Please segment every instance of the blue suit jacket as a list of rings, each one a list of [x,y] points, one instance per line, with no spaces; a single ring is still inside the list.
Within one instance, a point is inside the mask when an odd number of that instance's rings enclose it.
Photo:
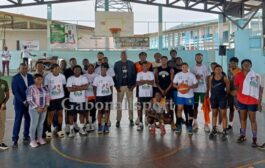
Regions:
[[[12,82],[12,92],[14,96],[14,105],[16,105],[23,104],[23,103],[26,99],[26,95],[27,87],[20,73],[19,73],[14,76],[13,75]],[[27,74],[28,86],[32,85],[33,83],[34,85],[34,80],[32,75],[31,74]]]

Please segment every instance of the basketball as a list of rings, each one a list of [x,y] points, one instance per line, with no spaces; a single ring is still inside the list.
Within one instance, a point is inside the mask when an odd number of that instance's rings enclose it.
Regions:
[[[178,90],[181,94],[185,94],[188,93],[189,89],[189,86],[187,84],[183,83],[181,85],[180,83]]]

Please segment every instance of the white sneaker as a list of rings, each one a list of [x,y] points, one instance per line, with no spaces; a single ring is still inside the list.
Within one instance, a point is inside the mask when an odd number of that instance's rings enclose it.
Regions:
[[[85,129],[86,132],[90,132],[91,130],[91,124],[86,124]]]
[[[49,138],[47,139],[52,138],[52,132],[50,132],[46,131],[46,138]]]
[[[59,131],[58,133],[57,131],[57,134],[59,138],[63,138],[64,136],[64,132],[63,131]]]
[[[135,125],[139,125],[140,122],[138,117],[135,122]]]
[[[96,127],[95,124],[92,123],[91,126],[91,131],[95,131]]]
[[[37,142],[34,140],[30,142],[30,146],[33,148],[35,148],[39,146]]]
[[[75,136],[75,132],[74,129],[71,129],[68,136],[71,138]]]
[[[87,134],[87,133],[84,128],[80,128],[79,132],[82,136],[86,136]]]
[[[47,142],[43,139],[42,138],[38,140],[38,143],[41,145],[45,145]]]
[[[65,133],[68,134],[70,133],[70,125],[67,124],[65,128]]]
[[[209,133],[210,131],[210,126],[209,128],[208,124],[205,124],[204,129],[205,132]]]
[[[137,127],[137,131],[142,131],[143,129],[143,123],[140,122],[138,126]]]
[[[193,126],[193,130],[197,130],[198,128],[198,122],[195,120],[194,119]]]

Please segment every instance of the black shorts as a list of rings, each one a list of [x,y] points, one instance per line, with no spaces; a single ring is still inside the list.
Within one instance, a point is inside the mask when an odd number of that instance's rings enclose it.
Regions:
[[[63,110],[63,106],[65,105],[62,105],[64,98],[60,98],[58,99],[50,100],[50,104],[48,108],[48,111],[58,111]]]
[[[227,107],[227,96],[225,95],[219,96],[221,95],[213,97],[211,96],[210,100],[211,108],[214,109],[218,109],[218,108],[222,109],[226,109]]]
[[[110,111],[111,109],[111,104],[113,100],[112,95],[107,95],[109,96],[97,96],[96,99],[96,106],[95,106],[97,110],[102,110],[104,109]]]
[[[80,114],[85,114],[87,110],[86,109],[86,102],[80,103],[73,102],[69,102],[69,109],[67,113],[67,115],[73,116],[79,113]]]

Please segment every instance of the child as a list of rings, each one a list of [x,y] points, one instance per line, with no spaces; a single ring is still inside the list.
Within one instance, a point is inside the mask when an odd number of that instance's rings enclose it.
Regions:
[[[96,120],[96,113],[95,102],[96,98],[94,94],[93,87],[93,83],[96,76],[97,76],[94,71],[94,66],[93,64],[89,64],[87,68],[87,72],[84,76],[87,78],[88,82],[88,87],[86,91],[86,96],[88,103],[89,107],[88,111],[87,120],[86,130],[87,132],[96,130],[95,129],[95,125],[94,124]]]
[[[43,76],[40,74],[35,74],[34,76],[34,80],[35,84],[34,84],[28,88],[27,93],[27,101],[29,105],[29,112],[31,120],[30,127],[30,136],[31,140],[30,145],[33,149],[39,146],[39,144],[42,145],[46,144],[46,141],[42,139],[43,127],[47,112],[47,108],[49,105],[49,93],[45,87],[43,87]]]
[[[98,109],[98,134],[107,133],[109,133],[109,126],[108,126],[110,114],[110,108],[111,108],[110,104],[112,101],[112,97],[114,82],[112,77],[106,74],[109,68],[109,65],[106,63],[102,63],[101,66],[101,75],[95,77],[93,84],[94,95],[96,95],[96,107],[99,108],[100,106],[100,109]],[[105,124],[103,128],[102,124],[102,121],[103,113],[105,116]],[[101,106],[98,105],[102,104],[101,105]]]
[[[181,133],[182,129],[181,121],[182,113],[182,112],[185,106],[185,112],[189,113],[188,120],[188,134],[192,135],[193,134],[192,123],[193,123],[194,111],[193,107],[194,103],[194,94],[193,89],[197,87],[198,87],[198,82],[194,74],[190,73],[188,69],[189,69],[189,67],[187,63],[182,63],[182,72],[177,73],[174,78],[173,83],[173,87],[177,89],[178,90],[176,103],[177,101],[177,126],[176,133]]]
[[[64,138],[64,133],[62,130],[63,114],[63,110],[62,103],[65,95],[64,92],[64,87],[66,84],[66,80],[64,75],[60,73],[60,68],[58,64],[53,64],[51,67],[51,73],[48,74],[45,78],[44,86],[45,85],[46,86],[50,93],[50,99],[51,97],[50,105],[48,108],[48,116],[47,121],[48,129],[46,133],[46,137],[49,138],[53,137],[52,136],[51,129],[51,125],[54,119],[55,113],[57,118],[56,121],[58,121],[57,130],[58,137],[62,138],[63,136]]]
[[[79,131],[80,135],[84,135],[83,136],[87,135],[87,134],[84,127],[85,119],[85,111],[86,103],[85,92],[87,89],[88,82],[86,78],[85,77],[81,75],[82,70],[81,66],[77,65],[73,67],[73,69],[74,75],[70,77],[67,81],[67,85],[66,86],[68,90],[70,93],[70,98],[69,103],[71,108],[68,112],[69,118],[70,128],[70,132],[69,137],[73,137],[75,136],[74,127],[74,119],[77,118],[77,113],[79,113],[80,125],[81,127]]]
[[[138,101],[139,105],[138,110],[138,117],[140,122],[138,126],[137,125],[137,130],[139,131],[143,130],[143,115],[142,117],[143,108],[147,109],[147,105],[150,104],[151,99],[153,95],[154,74],[154,73],[150,71],[147,71],[148,67],[147,68],[147,63],[146,61],[142,63],[143,69],[143,71],[138,73],[137,74],[137,84],[139,87],[138,97],[139,95]]]
[[[166,103],[166,99],[164,98],[162,98],[162,94],[160,92],[156,92],[154,97],[151,102],[151,108],[149,109],[147,114],[148,118],[148,123],[151,124],[151,128],[150,132],[153,134],[155,134],[156,125],[154,124],[157,122],[159,122],[160,129],[161,133],[161,135],[164,135],[166,132],[164,124],[165,124],[164,118],[165,120]]]

